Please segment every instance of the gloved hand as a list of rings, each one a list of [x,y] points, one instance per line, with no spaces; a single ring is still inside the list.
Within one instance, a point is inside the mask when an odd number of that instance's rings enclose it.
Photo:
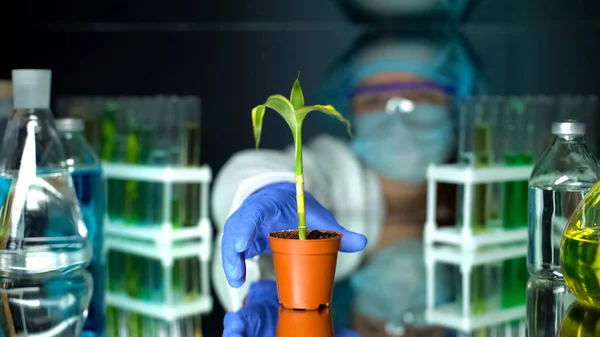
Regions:
[[[224,226],[224,232],[222,240],[222,263],[227,280],[232,287],[238,288],[244,284],[246,275],[244,260],[266,252],[270,252],[268,234],[273,231],[296,228],[297,220],[297,208],[295,184],[287,182],[281,182],[268,185],[258,190],[246,199],[236,212],[229,217]],[[305,193],[306,224],[308,229],[317,229],[339,231],[342,235],[340,251],[345,252],[356,252],[362,250],[366,245],[367,241],[366,237],[360,234],[348,231],[339,225],[331,213],[327,210],[309,193]]]
[[[223,337],[275,337],[276,335],[279,306],[275,281],[269,280],[262,280],[250,285],[248,296],[244,307],[237,312],[227,313],[224,318],[224,328]],[[358,333],[348,329],[344,329],[335,332],[335,337],[361,337]]]
[[[244,307],[238,311],[226,313],[224,320],[224,326],[223,337],[270,337],[275,335],[277,324],[279,304],[275,280],[264,280],[251,284],[249,290]]]

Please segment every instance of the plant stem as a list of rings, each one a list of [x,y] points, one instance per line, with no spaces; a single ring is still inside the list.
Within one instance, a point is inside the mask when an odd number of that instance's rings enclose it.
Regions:
[[[306,240],[306,219],[304,197],[304,189],[303,168],[302,145],[302,137],[301,130],[303,125],[299,124],[296,129],[295,136],[295,148],[296,170],[296,197],[297,201],[298,223],[298,234],[300,240]]]

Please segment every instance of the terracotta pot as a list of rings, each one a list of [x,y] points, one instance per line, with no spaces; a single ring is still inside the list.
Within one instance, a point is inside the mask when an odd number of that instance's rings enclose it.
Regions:
[[[316,310],[321,306],[329,307],[331,301],[338,251],[339,251],[342,234],[337,232],[329,231],[315,231],[328,234],[333,237],[317,239],[309,239],[311,230],[307,230],[307,239],[303,240],[277,237],[285,234],[297,236],[297,230],[287,230],[278,232],[273,232],[269,234],[270,245],[273,255],[274,267],[279,299],[282,306],[288,309]]]
[[[333,324],[329,307],[318,310],[305,311],[303,310],[293,310],[280,307],[279,311],[277,328],[276,333],[276,337],[334,337]]]

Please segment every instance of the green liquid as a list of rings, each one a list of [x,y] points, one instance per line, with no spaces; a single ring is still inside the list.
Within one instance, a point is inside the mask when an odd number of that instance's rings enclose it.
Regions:
[[[118,314],[118,310],[115,308],[110,306],[106,308],[106,337],[119,337],[119,329]]]
[[[198,167],[200,164],[200,126],[198,122],[188,121],[182,126],[181,135],[181,148],[180,165],[190,167]],[[198,184],[187,184],[182,186],[182,202],[180,210],[181,216],[181,223],[183,227],[189,227],[197,225],[199,218],[199,209],[200,187]]]
[[[529,276],[526,263],[526,257],[507,260],[503,262],[502,269],[502,308],[509,308],[526,304],[526,287]],[[503,220],[503,228],[507,229],[522,228],[526,228],[528,223],[528,180],[522,181],[513,181],[504,183]],[[505,156],[505,165],[510,167],[521,166],[533,165],[533,156],[529,154],[517,153],[510,153]]]
[[[176,302],[190,302],[198,299],[200,292],[200,275],[199,262],[197,258],[184,258],[186,259],[177,260],[174,265],[173,272],[173,285]]]
[[[470,289],[471,299],[471,314],[476,316],[483,314],[488,310],[487,295],[489,282],[488,281],[488,275],[489,267],[485,266],[477,266],[472,269]],[[492,129],[488,123],[475,125],[473,142],[474,148],[474,164],[475,168],[488,168],[492,163]],[[489,215],[489,195],[491,191],[491,187],[486,184],[478,184],[474,186],[473,204],[472,225],[474,234],[485,232]],[[475,336],[485,336],[485,329],[474,331]]]
[[[140,314],[132,313],[128,313],[126,314],[127,318],[126,321],[127,323],[128,337],[143,337],[142,317]]]
[[[492,163],[492,130],[490,124],[480,124],[475,126],[474,133],[474,148],[475,160],[474,164],[475,168],[488,168]],[[489,207],[489,197],[490,187],[486,184],[478,184],[474,186],[473,211],[474,212],[472,217],[474,233],[482,232],[485,231],[487,222],[490,214]]]
[[[116,251],[108,251],[108,264],[109,268],[108,279],[108,285],[110,292],[123,294],[125,291],[125,286],[124,279],[122,276],[122,271],[125,270],[125,257],[123,253]]]
[[[138,206],[138,197],[142,194],[138,194],[138,188],[139,182],[131,180],[125,181],[125,202],[124,217],[127,224],[137,226],[140,221]],[[126,163],[131,165],[139,163],[140,160],[141,146],[139,137],[134,133],[128,133],[126,140]]]

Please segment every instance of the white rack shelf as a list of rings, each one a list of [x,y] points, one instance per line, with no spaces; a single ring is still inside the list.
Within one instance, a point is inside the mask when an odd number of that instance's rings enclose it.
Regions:
[[[452,165],[430,165],[427,172],[428,183],[427,200],[427,215],[424,232],[427,293],[427,318],[430,323],[462,331],[467,333],[477,329],[491,327],[512,321],[524,319],[526,314],[525,306],[489,312],[481,315],[472,315],[471,306],[471,274],[474,266],[493,264],[506,260],[526,257],[528,232],[526,228],[508,229],[499,228],[479,233],[473,232],[472,219],[475,192],[474,187],[478,184],[490,184],[529,180],[533,166],[477,168],[458,164]],[[437,183],[449,183],[463,185],[464,190],[462,204],[462,209],[456,210],[462,213],[463,223],[459,226],[440,228],[437,223]],[[459,266],[462,281],[461,288],[462,302],[435,307],[435,263],[442,263]]]
[[[130,239],[107,237],[105,240],[105,249],[131,254],[161,261],[163,268],[164,291],[165,304],[161,306],[157,304],[152,307],[159,311],[165,308],[171,308],[174,304],[172,271],[175,260],[183,258],[198,257],[200,277],[200,283],[202,298],[209,298],[212,302],[210,290],[209,264],[211,244],[211,240],[204,240],[197,242],[189,242],[180,244],[168,245],[155,245],[151,243],[131,241]],[[147,302],[129,298],[129,303],[140,303],[149,304]],[[130,308],[122,307],[124,309],[130,310]]]
[[[429,165],[427,172],[428,183],[427,200],[427,215],[424,235],[426,244],[441,243],[460,246],[464,250],[475,250],[482,246],[497,245],[527,240],[527,229],[507,230],[499,230],[494,232],[477,234],[473,233],[471,219],[473,212],[474,184],[487,184],[514,181],[528,181],[533,166],[515,167],[508,167],[474,168],[469,166],[457,164],[449,164],[447,165]],[[459,184],[464,185],[463,202],[462,200],[463,209],[457,211],[462,211],[464,223],[461,229],[455,228],[451,229],[439,228],[436,221],[437,186],[439,182]]]
[[[165,225],[161,224],[137,226],[128,225],[123,222],[106,220],[105,231],[106,235],[114,236],[124,238],[150,241],[159,244],[168,244],[176,242],[193,240],[198,239],[210,239],[212,236],[212,226],[210,220],[206,219],[201,219],[197,227],[189,227],[177,229],[173,229],[170,223]]]
[[[496,230],[483,233],[474,234],[468,229],[463,230],[456,227],[449,227],[439,228],[435,226],[426,226],[426,231],[425,236],[427,244],[439,243],[462,247],[462,249],[473,251],[481,247],[527,241],[528,233],[527,228],[510,229],[502,230]]]
[[[193,302],[180,304],[171,306],[159,303],[153,303],[131,298],[125,295],[109,293],[107,293],[106,298],[107,305],[112,306],[132,312],[159,319],[169,321],[173,321],[193,315],[208,313],[212,310],[213,304],[212,299],[206,296],[202,296],[197,300]]]
[[[212,227],[208,213],[209,185],[212,179],[212,172],[209,166],[195,167],[157,167],[116,163],[104,163],[104,179],[129,180],[162,183],[162,201],[161,208],[162,220],[159,224],[134,226],[105,218],[105,242],[104,247],[106,251],[117,251],[151,259],[160,260],[162,265],[163,289],[164,303],[154,303],[132,298],[125,295],[109,293],[106,299],[108,305],[147,316],[172,321],[188,316],[210,312],[213,304],[210,290],[209,263],[212,252]],[[171,204],[174,184],[200,184],[198,207],[200,219],[196,226],[178,229],[174,229],[171,222],[173,209]],[[173,269],[175,260],[184,258],[197,258],[199,265],[200,296],[198,300],[190,303],[175,303],[175,296],[173,290]]]
[[[212,170],[206,165],[199,167],[178,167],[160,166],[136,165],[117,163],[103,163],[103,173],[106,178],[116,179],[154,182],[177,183],[206,183],[212,181]]]
[[[511,167],[502,166],[486,168],[474,168],[469,166],[458,164],[447,164],[445,165],[429,165],[427,173],[428,179],[439,182],[459,184],[497,183],[502,182],[525,180],[529,179],[533,166]]]
[[[126,238],[112,237],[105,237],[105,248],[108,250],[118,251],[151,259],[161,260],[164,265],[170,265],[174,260],[183,258],[194,257],[198,257],[204,261],[208,261],[208,256],[202,252],[210,248],[211,244],[210,240],[206,240],[194,242],[176,243],[173,245],[156,245],[150,242],[132,241]]]
[[[425,251],[426,265],[432,266],[436,263],[442,263],[459,266],[463,269],[469,269],[476,266],[491,264],[517,258],[525,257],[527,250],[527,244],[523,243],[497,247],[491,247],[475,252],[464,251],[457,247],[447,246],[441,246],[437,247],[431,246],[426,246]]]
[[[499,325],[507,322],[524,319],[526,315],[526,306],[521,306],[513,308],[493,311],[480,315],[464,317],[461,313],[458,303],[443,305],[433,310],[429,309],[426,312],[426,318],[430,323],[462,331],[467,333],[477,329]]]

